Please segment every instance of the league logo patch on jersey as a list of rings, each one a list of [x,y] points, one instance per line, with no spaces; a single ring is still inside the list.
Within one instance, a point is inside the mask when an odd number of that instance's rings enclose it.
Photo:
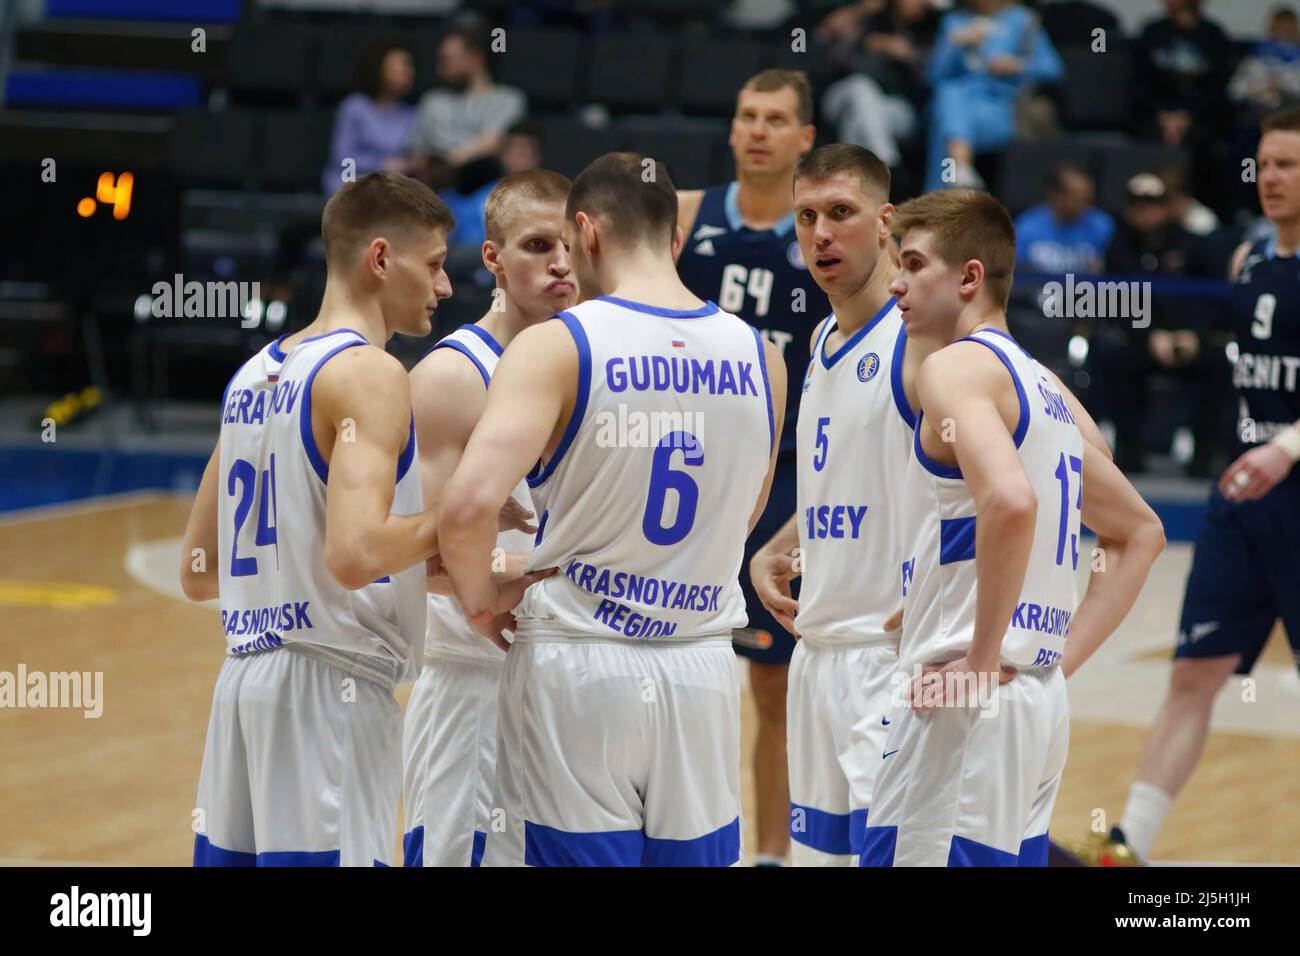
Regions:
[[[698,243],[694,250],[696,254],[704,256],[714,256],[716,252],[710,238]]]
[[[878,355],[874,352],[868,354],[862,358],[857,367],[857,376],[861,382],[869,382],[878,373],[880,366],[880,360]]]
[[[717,236],[723,235],[728,231],[724,228],[703,224],[699,228],[693,235],[693,240],[698,241],[708,239]]]
[[[807,266],[801,249],[797,240],[790,244],[787,250],[787,257],[791,266],[799,269],[806,270]]]

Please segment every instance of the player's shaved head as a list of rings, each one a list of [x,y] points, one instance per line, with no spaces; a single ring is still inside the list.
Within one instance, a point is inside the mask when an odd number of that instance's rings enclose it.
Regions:
[[[327,201],[322,218],[322,235],[328,265],[341,264],[376,238],[382,236],[395,243],[404,238],[440,230],[448,233],[455,227],[455,219],[447,205],[431,190],[420,182],[389,172],[373,172],[343,186]]]
[[[676,190],[665,165],[634,152],[611,152],[598,157],[573,182],[566,204],[565,219],[572,222],[579,211],[605,224],[610,239],[628,249],[644,244],[653,247],[663,244],[671,246],[677,221],[678,205]]]
[[[823,181],[840,174],[850,174],[856,176],[860,182],[863,193],[869,195],[878,203],[888,202],[890,189],[891,177],[888,166],[871,151],[857,145],[842,143],[834,143],[819,147],[801,158],[794,172],[794,180]]]
[[[940,189],[903,203],[896,210],[893,225],[894,233],[902,238],[910,230],[923,230],[929,233],[936,252],[948,265],[959,267],[973,259],[983,263],[985,277],[984,283],[993,302],[1004,310],[1009,299],[1015,263],[1016,240],[1014,226],[1007,208],[991,194],[978,189]]]
[[[484,214],[487,239],[501,245],[515,227],[525,204],[530,201],[545,203],[564,204],[573,184],[568,178],[554,171],[542,169],[534,169],[508,175],[495,186],[485,201]]]

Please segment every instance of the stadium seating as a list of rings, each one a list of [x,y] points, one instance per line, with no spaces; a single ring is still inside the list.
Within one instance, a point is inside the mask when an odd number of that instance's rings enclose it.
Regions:
[[[582,52],[582,41],[577,33],[560,30],[511,30],[506,39],[508,55],[500,58],[497,81],[524,90],[532,108],[567,109],[577,103],[579,70],[585,61]]]
[[[670,63],[673,52],[670,40],[662,35],[643,35],[637,36],[609,35],[597,37],[591,45],[591,61],[585,95],[588,100],[599,101],[616,110],[659,111],[668,100]]]

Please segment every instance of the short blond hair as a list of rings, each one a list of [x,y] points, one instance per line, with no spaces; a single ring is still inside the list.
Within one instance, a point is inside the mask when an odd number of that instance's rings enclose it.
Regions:
[[[801,70],[770,68],[757,73],[746,82],[740,91],[751,90],[759,92],[773,92],[788,88],[794,91],[797,103],[796,110],[800,124],[805,126],[813,123],[813,100],[811,86],[806,73]]]
[[[568,178],[554,171],[543,169],[533,169],[508,175],[498,182],[486,199],[484,206],[484,215],[486,238],[498,244],[503,243],[516,215],[515,208],[519,202],[533,200],[563,205],[567,199],[572,183]]]
[[[1014,274],[1016,245],[1014,225],[1006,207],[990,193],[974,189],[940,189],[903,203],[897,208],[893,224],[893,232],[901,238],[909,229],[927,230],[932,236],[937,254],[951,265],[960,265],[972,259],[978,260],[984,265],[985,283],[992,300],[1004,309],[1008,303]]]

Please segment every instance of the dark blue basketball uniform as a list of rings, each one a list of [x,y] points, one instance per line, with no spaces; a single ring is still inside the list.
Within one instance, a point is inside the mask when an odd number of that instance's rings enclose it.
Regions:
[[[1277,619],[1281,616],[1298,664],[1300,660],[1300,468],[1294,468],[1279,485],[1260,500],[1233,504],[1214,489],[1187,582],[1176,657],[1212,657],[1241,654],[1240,675],[1251,671]],[[1274,239],[1253,243],[1242,265],[1232,293],[1231,320],[1238,351],[1232,378],[1238,404],[1238,454],[1266,441],[1300,419],[1300,257],[1278,257]]]
[[[830,313],[829,301],[808,272],[795,237],[793,213],[770,230],[752,230],[743,224],[737,202],[738,182],[707,188],[678,260],[679,275],[686,286],[700,298],[715,301],[720,307],[745,319],[781,349],[787,369],[787,408],[776,469],[766,510],[747,542],[741,577],[753,639],[736,641],[738,653],[768,663],[788,663],[794,646],[794,638],[782,629],[761,604],[750,585],[748,565],[752,555],[774,535],[796,510],[795,432],[801,384],[810,358],[810,339],[815,326]]]

